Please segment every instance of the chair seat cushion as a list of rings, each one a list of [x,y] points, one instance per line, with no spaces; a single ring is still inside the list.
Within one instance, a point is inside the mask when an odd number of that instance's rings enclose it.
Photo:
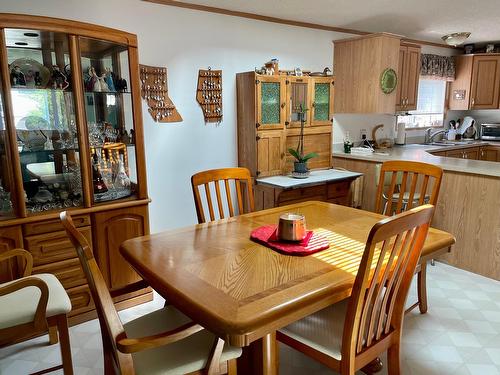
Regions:
[[[340,361],[341,359],[341,352],[342,338],[347,307],[348,303],[348,298],[317,312],[291,324],[278,331],[316,350]]]
[[[0,306],[3,306],[0,310],[0,329],[12,327],[31,322],[33,321],[36,308],[38,304],[41,292],[38,288],[33,286],[24,288],[0,297]],[[47,284],[49,292],[48,302],[46,312],[46,317],[50,317],[62,314],[68,314],[71,310],[71,302],[64,288],[56,277],[51,274],[38,274],[30,277],[40,279]],[[6,283],[0,284],[0,288],[6,286],[22,279],[18,279]]]
[[[197,333],[177,342],[164,346],[135,353],[132,355],[136,374],[158,375],[175,374],[185,374],[203,369],[206,365],[216,336],[205,329]],[[143,316],[124,324],[124,328],[129,338],[136,338],[156,334],[173,329],[187,323],[191,320],[172,306],[168,306]],[[242,349],[225,344],[221,358],[221,362],[237,358],[241,355]]]

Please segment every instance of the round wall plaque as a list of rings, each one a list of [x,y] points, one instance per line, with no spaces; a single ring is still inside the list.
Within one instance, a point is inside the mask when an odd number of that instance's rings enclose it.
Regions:
[[[386,68],[382,73],[380,79],[380,85],[382,90],[385,94],[389,94],[393,92],[397,85],[397,75],[394,69],[390,68]]]

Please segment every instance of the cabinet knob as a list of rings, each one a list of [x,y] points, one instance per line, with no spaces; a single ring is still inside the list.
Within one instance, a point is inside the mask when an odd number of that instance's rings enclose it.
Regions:
[[[474,106],[475,102],[475,100],[476,99],[472,98],[471,103],[472,106]]]
[[[311,104],[314,109],[315,106],[315,102],[311,102],[313,103]]]
[[[281,105],[281,108],[285,108],[286,105],[287,104],[283,102]]]

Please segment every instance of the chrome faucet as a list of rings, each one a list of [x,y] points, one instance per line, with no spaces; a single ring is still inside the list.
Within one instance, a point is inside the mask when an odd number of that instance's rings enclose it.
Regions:
[[[428,128],[425,132],[425,138],[424,143],[427,144],[432,143],[434,138],[438,135],[440,134],[444,134],[448,131],[443,129],[442,129],[435,132],[431,134],[432,130],[432,128]]]

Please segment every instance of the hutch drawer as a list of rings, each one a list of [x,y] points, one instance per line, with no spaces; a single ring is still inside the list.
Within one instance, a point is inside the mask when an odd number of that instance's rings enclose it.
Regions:
[[[72,309],[68,316],[70,317],[81,314],[94,309],[94,304],[90,292],[88,285],[85,285],[80,286],[76,287],[66,290],[69,296],[71,301]]]
[[[55,218],[57,219],[46,220],[34,223],[30,223],[24,224],[23,229],[24,235],[28,236],[64,230],[61,223],[59,218]],[[90,215],[80,215],[72,217],[76,227],[90,226],[91,222]]]
[[[33,274],[46,273],[50,273],[55,275],[64,287],[66,289],[67,289],[83,285],[87,283],[85,276],[81,267],[80,262],[78,258],[74,258],[54,263],[46,264],[40,266],[34,267]]]

